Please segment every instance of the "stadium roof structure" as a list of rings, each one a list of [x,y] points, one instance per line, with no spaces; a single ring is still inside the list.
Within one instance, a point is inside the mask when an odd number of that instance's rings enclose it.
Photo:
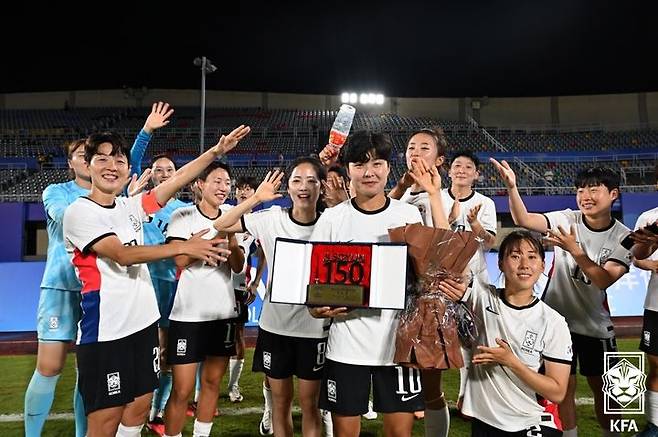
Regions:
[[[254,0],[237,2],[171,2],[132,4],[128,7],[112,2],[70,8],[62,3],[3,12],[0,34],[2,41],[2,67],[0,71],[0,93],[137,87],[183,89],[199,88],[199,70],[191,63],[196,56],[208,56],[219,69],[206,80],[208,89],[337,95],[346,90],[380,92],[393,97],[532,96],[658,91],[658,63],[654,61],[658,38],[650,3],[572,0],[530,1],[447,1],[345,2],[333,1],[288,3]]]

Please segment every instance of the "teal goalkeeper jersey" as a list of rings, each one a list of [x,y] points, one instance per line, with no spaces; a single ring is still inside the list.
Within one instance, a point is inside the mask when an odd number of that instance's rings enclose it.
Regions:
[[[163,208],[156,212],[150,222],[144,224],[144,241],[146,245],[155,245],[164,244],[166,237],[167,228],[172,214],[175,210],[190,205],[177,199],[171,199]],[[169,281],[175,281],[176,269],[173,258],[148,263],[149,273],[153,279],[157,279]]]
[[[88,190],[81,187],[73,181],[63,183],[51,184],[44,191],[42,197],[47,219],[48,248],[46,266],[41,284],[41,288],[51,288],[72,291],[80,291],[81,285],[77,278],[69,256],[65,249],[63,237],[63,218],[66,208],[78,198],[88,194]]]

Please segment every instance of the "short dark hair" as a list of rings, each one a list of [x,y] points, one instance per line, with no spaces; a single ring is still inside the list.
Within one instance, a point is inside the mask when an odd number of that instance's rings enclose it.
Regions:
[[[575,180],[575,188],[580,188],[603,185],[610,191],[614,189],[619,189],[621,181],[620,174],[608,167],[591,167],[577,173]]]
[[[460,157],[464,157],[470,159],[474,164],[476,168],[476,170],[478,169],[480,165],[480,161],[476,154],[473,151],[466,149],[462,150],[460,150],[453,154],[451,159],[450,162],[450,167],[454,161],[458,158]]]
[[[70,141],[65,142],[62,147],[67,157],[67,159],[71,159],[75,150],[77,150],[80,146],[84,147],[86,143],[86,139],[82,138]]]
[[[382,133],[376,133],[368,131],[358,131],[348,136],[345,144],[342,149],[342,157],[341,161],[346,165],[350,163],[365,163],[372,159],[383,159],[389,163],[392,149],[392,144],[389,136]]]
[[[154,155],[151,159],[149,167],[152,167],[155,163],[157,161],[161,159],[166,159],[170,161],[174,166],[175,169],[176,167],[176,163],[173,158],[169,154],[165,153]]]
[[[218,169],[223,169],[227,172],[230,179],[232,178],[230,167],[229,165],[223,162],[219,161],[213,161],[198,175],[197,179],[200,180],[206,181],[209,175],[214,171]]]
[[[543,246],[539,240],[531,232],[524,230],[515,230],[507,235],[502,241],[499,247],[498,260],[499,265],[501,264],[506,256],[514,250],[519,248],[521,242],[525,241],[529,243],[535,250],[538,253],[542,260],[545,260],[545,251]]]
[[[96,155],[101,144],[106,143],[110,143],[112,146],[110,156],[125,155],[123,156],[130,157],[130,150],[123,137],[119,134],[115,132],[108,132],[93,133],[87,138],[85,146],[85,159],[87,163],[90,163],[94,155]]]
[[[448,144],[445,134],[442,128],[438,126],[431,126],[433,127],[423,128],[415,131],[411,133],[407,140],[407,145],[412,137],[418,134],[426,134],[431,136],[434,140],[436,145],[437,151],[437,156],[445,156]]]
[[[253,176],[250,176],[245,175],[238,177],[236,183],[236,188],[242,188],[247,186],[255,190],[258,188],[259,184],[257,179]]]
[[[286,170],[287,180],[289,179],[293,172],[296,167],[300,165],[305,163],[309,164],[313,166],[315,170],[317,178],[321,181],[327,179],[327,173],[325,168],[322,164],[319,159],[312,156],[302,156],[297,158],[290,164]]]

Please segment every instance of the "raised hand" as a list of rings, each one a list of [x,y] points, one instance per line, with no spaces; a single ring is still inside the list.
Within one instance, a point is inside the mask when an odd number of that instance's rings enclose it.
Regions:
[[[226,262],[231,251],[226,248],[228,241],[226,238],[222,238],[218,236],[212,239],[207,239],[201,238],[210,231],[210,229],[205,229],[192,235],[192,237],[180,245],[184,245],[183,252],[190,257],[201,260],[212,266],[216,266],[222,262]]]
[[[321,181],[324,189],[324,200],[327,207],[332,207],[348,199],[349,197],[343,178],[334,174],[333,174],[328,177],[326,181]]]
[[[156,130],[167,125],[170,122],[169,117],[174,113],[174,109],[169,107],[171,106],[167,103],[159,102],[153,104],[151,112],[147,118],[143,128],[144,131],[151,134]]]
[[[482,206],[482,204],[478,204],[469,210],[466,217],[469,224],[471,224],[477,220],[477,216]],[[457,201],[454,203],[458,203]]]
[[[547,243],[553,246],[557,246],[574,255],[578,254],[582,250],[577,241],[576,236],[576,230],[575,225],[572,224],[570,228],[570,232],[567,232],[562,226],[558,226],[558,230],[548,230],[549,235],[544,238]]]
[[[460,203],[458,199],[455,199],[451,208],[449,212],[448,218],[448,222],[451,224],[455,222],[460,217],[461,211],[461,201]]]
[[[151,168],[147,168],[138,179],[136,172],[132,177],[128,185],[128,196],[132,197],[142,192],[147,185],[152,175],[152,171]]]
[[[328,168],[336,164],[339,154],[339,149],[334,146],[328,143],[322,150],[319,154],[319,158],[321,162],[324,166]]]
[[[274,200],[282,197],[282,195],[278,193],[278,190],[281,185],[284,173],[278,169],[273,171],[268,172],[264,179],[256,190],[255,195],[258,200],[262,203]]]
[[[238,143],[241,140],[250,133],[250,126],[241,125],[235,129],[227,135],[222,135],[217,144],[210,150],[217,156],[224,155],[231,151]]]
[[[412,166],[411,171],[407,173],[413,180],[415,184],[425,191],[430,195],[434,195],[441,190],[441,177],[436,167],[427,165],[423,159],[415,159],[411,161]]]
[[[493,158],[490,158],[490,162],[494,165],[507,188],[510,189],[516,188],[516,176],[514,172],[511,168],[509,164],[505,159],[499,162]]]

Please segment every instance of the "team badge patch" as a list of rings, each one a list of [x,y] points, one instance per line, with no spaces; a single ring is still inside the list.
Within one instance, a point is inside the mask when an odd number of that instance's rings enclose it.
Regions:
[[[141,221],[137,219],[133,214],[129,215],[129,219],[132,225],[133,229],[137,232],[141,229]]]
[[[178,339],[177,342],[177,356],[184,356],[186,353],[187,344],[187,340],[185,339]]]
[[[51,316],[49,319],[49,329],[54,330],[58,329],[59,327],[59,318],[56,316]]]
[[[530,331],[526,331],[525,336],[523,342],[521,346],[521,350],[526,353],[531,354],[534,352],[534,349],[538,334]]]
[[[108,395],[113,395],[121,393],[121,385],[120,376],[119,372],[114,372],[106,375],[107,381]]]

